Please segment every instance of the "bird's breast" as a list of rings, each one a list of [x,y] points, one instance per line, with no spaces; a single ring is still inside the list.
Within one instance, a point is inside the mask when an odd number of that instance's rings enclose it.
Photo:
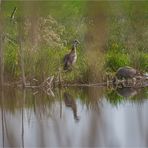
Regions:
[[[73,63],[75,63],[77,59],[77,54],[75,52],[74,56]]]

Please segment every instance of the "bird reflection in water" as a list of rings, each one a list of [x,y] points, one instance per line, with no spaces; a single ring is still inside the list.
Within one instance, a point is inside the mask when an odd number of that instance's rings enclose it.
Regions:
[[[118,94],[126,98],[133,97],[138,94],[138,90],[134,88],[128,88],[124,87],[126,88],[118,88],[117,90]]]
[[[77,106],[76,101],[73,97],[73,96],[66,92],[64,94],[64,102],[66,106],[67,107],[71,108],[73,112],[73,114],[75,121],[79,121],[80,118],[79,117],[77,114]]]

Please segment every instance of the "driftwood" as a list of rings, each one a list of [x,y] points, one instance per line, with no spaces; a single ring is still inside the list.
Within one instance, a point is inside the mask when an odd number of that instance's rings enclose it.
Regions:
[[[63,80],[61,84],[61,81],[57,81],[54,76],[50,76],[46,78],[42,83],[35,85],[31,85],[31,82],[25,84],[27,85],[23,86],[26,88],[41,88],[47,91],[49,91],[53,89],[55,87],[60,87],[58,86],[63,87],[104,87],[104,86],[112,88],[113,87],[118,87],[116,88],[125,87],[148,87],[148,77],[141,77],[140,79],[136,79],[136,80],[134,83],[132,79],[127,80],[123,79],[125,80],[119,80],[115,83],[113,83],[113,81],[108,79],[106,82],[92,83],[64,83],[64,82]],[[5,82],[5,85],[10,86],[14,86],[23,87],[21,81],[19,81],[19,82],[6,84]],[[38,82],[38,80],[37,79],[33,79],[33,81]]]
[[[52,87],[54,76],[50,76],[52,77],[47,77],[40,85],[40,87],[48,88],[52,88]]]
[[[54,76],[48,77],[43,81],[43,82],[38,85],[31,85],[31,83],[26,83],[26,84],[24,87],[21,82],[21,81],[17,84],[18,87],[33,89],[36,91],[32,94],[34,95],[38,94],[40,89],[42,91],[49,96],[55,97],[54,92],[52,91],[54,87],[99,87],[97,88],[102,87],[107,87],[109,89],[113,90],[117,90],[119,88],[137,88],[148,87],[148,79],[146,78],[144,78],[137,80],[135,84],[130,80],[131,81],[123,80],[118,80],[118,82],[117,84],[113,84],[113,81],[111,80],[106,81],[106,82],[95,83],[87,84],[73,83],[69,84],[71,83],[62,83],[62,86],[60,81],[59,84],[60,85],[54,85],[55,82],[53,82],[57,80],[53,78],[55,77]],[[6,84],[4,85],[11,86],[13,84],[4,83]],[[35,79],[36,80],[32,79],[35,81],[39,81]],[[12,86],[15,86],[17,86],[15,85]]]
[[[18,87],[28,88],[35,89],[35,92],[32,94],[35,95],[39,92],[39,89],[43,91],[43,92],[49,96],[55,97],[55,96],[52,90],[53,90],[54,87],[107,87],[109,89],[116,90],[118,88],[137,88],[148,87],[148,76],[139,77],[135,80],[137,81],[133,81],[133,79],[129,79],[127,80],[125,79],[121,80],[117,80],[116,83],[114,83],[112,77],[108,77],[105,82],[93,83],[84,83],[86,84],[78,83],[64,83],[63,79],[62,81],[60,70],[57,77],[53,76],[48,76],[43,82],[39,84],[37,79],[32,79],[33,82],[37,82],[36,85],[30,85],[32,84],[31,81],[23,86],[21,81],[20,80],[17,84]]]
[[[47,78],[39,85],[40,89],[41,87],[43,91],[48,95],[54,97],[55,96],[52,90],[53,86],[53,84],[54,76],[52,76]]]
[[[113,84],[114,86],[118,88],[119,87],[134,87],[138,88],[143,87],[148,87],[148,77],[147,76],[143,76],[141,77],[135,77],[135,79],[129,79],[125,80],[127,79],[122,80],[118,80],[114,83]]]

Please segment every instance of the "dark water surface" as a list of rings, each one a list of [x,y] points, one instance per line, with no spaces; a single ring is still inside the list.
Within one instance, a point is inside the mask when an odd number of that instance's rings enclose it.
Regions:
[[[42,91],[34,92],[37,90],[24,90],[5,88],[4,92],[1,92],[0,103],[0,147],[102,147],[148,147],[148,95],[147,88],[137,90],[124,88],[116,91],[108,90],[105,88],[83,88],[71,89],[67,88],[60,90],[55,90],[54,93],[55,97],[49,95]]]

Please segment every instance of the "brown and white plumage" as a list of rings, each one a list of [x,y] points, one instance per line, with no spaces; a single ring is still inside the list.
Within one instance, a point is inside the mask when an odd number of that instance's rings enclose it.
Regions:
[[[65,55],[64,58],[64,70],[68,70],[74,63],[75,65],[75,63],[77,59],[77,54],[76,50],[77,46],[79,43],[79,41],[78,40],[74,40],[70,53]]]

